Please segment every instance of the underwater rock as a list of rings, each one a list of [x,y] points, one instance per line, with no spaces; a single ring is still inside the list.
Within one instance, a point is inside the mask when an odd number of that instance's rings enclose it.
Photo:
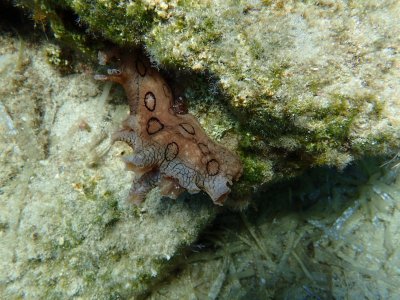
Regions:
[[[152,61],[164,66],[212,74],[215,82],[204,81],[200,86],[198,81],[187,84],[186,95],[198,118],[209,118],[208,124],[202,124],[208,134],[215,133],[216,124],[221,123],[220,132],[227,132],[238,139],[244,170],[241,184],[236,186],[240,191],[276,179],[290,177],[310,167],[325,165],[343,168],[353,160],[363,156],[393,153],[399,146],[399,86],[396,79],[400,77],[399,39],[400,27],[398,20],[400,4],[389,0],[352,2],[344,1],[204,1],[133,1],[123,2],[105,1],[67,0],[62,3],[79,16],[79,24],[84,24],[88,31],[124,46],[142,44],[150,55]],[[34,6],[31,1],[17,0],[18,5],[30,8],[39,21],[48,21],[57,37],[66,39],[71,46],[87,37],[86,31],[80,33],[80,38],[68,38],[79,33],[79,27],[73,33],[60,25],[65,18],[58,18],[57,1],[37,1]],[[199,102],[191,91],[198,89],[209,96],[209,102]],[[219,115],[205,117],[205,107],[221,107]],[[211,92],[216,86],[225,97],[224,102],[229,103],[229,110],[221,104],[222,97]]]
[[[146,202],[139,208],[126,202],[126,186],[132,181],[126,172],[122,172],[121,153],[129,151],[129,147],[121,143],[110,147],[110,134],[116,130],[129,111],[126,104],[110,104],[106,98],[115,101],[119,94],[107,82],[102,90],[93,78],[93,72],[61,75],[48,64],[46,55],[48,47],[55,47],[46,41],[36,44],[10,37],[5,33],[0,35],[0,66],[8,66],[0,71],[0,127],[2,131],[0,141],[0,299],[27,298],[31,299],[88,298],[102,299],[113,298],[130,299],[144,293],[156,282],[165,275],[182,248],[193,242],[200,232],[215,216],[215,208],[205,195],[192,196],[189,202],[183,197],[173,201],[165,201],[156,188],[148,194]],[[24,63],[20,64],[19,58],[23,58]]]
[[[200,237],[203,247],[179,265],[179,276],[171,276],[152,290],[149,299],[193,299],[208,296],[207,299],[327,299],[365,299],[369,296],[375,299],[397,299],[400,295],[399,287],[400,277],[398,270],[400,263],[400,191],[399,156],[384,168],[380,160],[366,159],[353,164],[342,172],[327,168],[316,168],[288,183],[273,186],[268,192],[269,197],[267,202],[264,195],[254,201],[258,208],[257,212],[249,210],[241,214],[225,214],[217,219],[213,227]]]

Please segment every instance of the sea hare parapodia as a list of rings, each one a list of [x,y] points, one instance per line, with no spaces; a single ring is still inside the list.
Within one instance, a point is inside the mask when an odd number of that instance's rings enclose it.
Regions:
[[[222,205],[230,191],[229,185],[238,180],[242,173],[242,165],[238,156],[229,150],[211,140],[206,134],[194,116],[175,108],[171,89],[157,70],[150,66],[149,61],[136,54],[120,53],[116,50],[106,52],[99,52],[99,62],[103,65],[108,64],[112,59],[119,66],[115,69],[108,69],[108,75],[96,75],[95,79],[99,80],[116,82],[122,85],[127,95],[130,108],[130,114],[123,124],[123,128],[114,134],[113,141],[126,141],[133,149],[133,154],[124,158],[128,168],[136,173],[130,192],[130,199],[137,204],[141,203],[149,190],[158,185],[163,195],[174,198],[185,190],[193,194],[203,190],[209,195],[215,204]]]

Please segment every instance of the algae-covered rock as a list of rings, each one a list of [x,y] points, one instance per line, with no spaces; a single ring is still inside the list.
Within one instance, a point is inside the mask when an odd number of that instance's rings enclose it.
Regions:
[[[311,166],[326,165],[342,168],[354,159],[366,154],[381,154],[390,153],[399,146],[399,122],[397,116],[399,109],[399,86],[395,79],[400,76],[399,47],[400,26],[398,20],[400,5],[397,1],[301,1],[156,1],[69,0],[61,1],[41,0],[30,6],[33,14],[44,15],[53,25],[53,11],[57,17],[60,11],[69,10],[76,14],[79,24],[83,24],[91,34],[103,37],[123,46],[143,45],[154,61],[169,68],[181,68],[194,72],[212,74],[213,82],[187,83],[187,96],[195,108],[201,104],[190,91],[194,85],[210,96],[211,103],[222,112],[215,117],[209,116],[208,132],[214,133],[213,123],[224,124],[217,129],[220,134],[238,138],[245,169],[241,190],[276,178],[290,176]],[[213,95],[210,91],[216,83],[220,92]],[[27,6],[31,1],[19,0],[18,5]],[[208,113],[203,110],[198,117],[202,117]]]
[[[96,299],[126,299],[145,293],[150,286],[161,278],[181,249],[195,240],[199,232],[215,215],[211,202],[200,195],[187,201],[184,197],[176,200],[161,198],[157,190],[153,190],[145,205],[140,208],[125,202],[131,181],[131,174],[125,171],[121,157],[129,148],[117,143],[111,147],[109,137],[119,126],[128,113],[128,108],[124,101],[110,105],[106,99],[118,97],[109,84],[101,87],[92,78],[91,72],[62,76],[48,64],[48,54],[58,46],[42,42],[42,46],[9,37],[3,33],[0,38],[0,152],[0,299],[52,299],[78,297]],[[82,70],[89,71],[87,66],[81,66]]]
[[[245,213],[227,214],[220,217],[213,228],[203,235],[198,244],[203,246],[201,251],[181,261],[179,276],[172,276],[153,290],[149,299],[359,299],[396,299],[400,297],[399,284],[400,244],[400,178],[397,159],[397,168],[390,164],[384,168],[376,160],[366,159],[339,173],[327,168],[314,170],[288,183],[276,185],[268,191],[268,202],[263,194],[255,201],[258,208],[257,212],[250,209]]]
[[[388,1],[379,5],[366,1],[357,3],[322,1],[315,2],[293,1],[213,1],[197,5],[187,4],[178,8],[167,23],[158,24],[146,35],[145,44],[152,56],[163,63],[176,64],[195,70],[206,70],[217,76],[219,85],[225,94],[241,128],[241,149],[245,157],[254,162],[270,162],[270,167],[277,175],[291,173],[296,170],[315,165],[332,165],[341,168],[354,158],[367,154],[385,153],[399,146],[399,123],[397,119],[399,90],[395,82],[399,75],[399,57],[398,52],[400,27],[396,19],[400,8],[397,2]],[[248,176],[252,168],[247,168]]]
[[[72,71],[71,61],[62,54],[66,48],[86,53],[94,59],[101,42],[105,39],[124,47],[143,47],[154,63],[159,65],[176,82],[182,84],[190,109],[213,138],[240,152],[244,168],[242,182],[236,185],[235,194],[239,197],[266,182],[296,174],[311,166],[326,165],[342,168],[352,160],[366,154],[387,154],[399,147],[399,93],[400,4],[396,1],[281,1],[211,1],[17,0],[12,3],[25,9],[35,24],[36,31],[48,35],[49,28],[62,46],[45,44],[41,47],[0,36],[0,112],[1,142],[0,163],[0,293],[3,298],[130,298],[144,293],[165,274],[181,247],[193,242],[201,229],[214,218],[215,212],[209,200],[197,198],[172,200],[160,199],[157,189],[153,191],[142,208],[136,208],[124,202],[131,180],[130,174],[124,171],[120,157],[130,149],[117,144],[111,147],[107,136],[117,129],[128,112],[125,103],[109,84],[101,90],[92,80],[92,68],[80,62],[79,74],[61,76],[46,63],[50,63],[65,74]],[[226,258],[204,266],[215,280],[199,276],[199,282],[190,283],[196,273],[183,278],[187,289],[201,287],[205,278],[207,289],[199,295],[215,299],[224,288],[234,287],[225,295],[232,296],[247,282],[258,284],[262,293],[269,293],[265,285],[275,285],[270,270],[281,272],[286,265],[299,267],[286,274],[280,285],[284,290],[294,278],[306,278],[306,284],[296,286],[304,296],[326,295],[307,290],[310,283],[318,286],[320,274],[326,290],[352,265],[354,273],[372,278],[379,273],[351,261],[361,252],[347,240],[336,247],[340,254],[338,278],[324,268],[331,259],[320,250],[331,242],[324,235],[335,221],[297,222],[297,216],[279,219],[267,215],[259,236],[255,224],[246,224],[232,248],[224,248],[215,255]],[[375,209],[383,211],[380,218],[372,218],[374,236],[385,236],[383,242],[393,266],[397,265],[395,247],[391,240],[396,224],[385,220],[397,215],[398,205],[391,200],[388,211],[384,203],[386,194],[378,195],[380,184],[365,187],[377,200],[370,204],[368,196],[360,203],[367,208],[351,210],[358,219]],[[365,227],[359,242],[368,246],[369,227]],[[259,242],[272,236],[282,236],[276,245]],[[399,284],[386,276],[381,281],[391,286],[390,291]],[[307,233],[316,234],[310,227],[321,231],[315,239],[302,239]],[[254,269],[248,269],[247,261],[255,259]],[[392,276],[397,271],[388,265],[388,275]],[[375,261],[377,269],[384,259],[384,255]],[[247,252],[234,261],[235,252]],[[292,191],[285,189],[287,199],[291,199]],[[260,202],[269,205],[263,194]],[[333,211],[337,202],[328,202]],[[390,190],[390,183],[384,184],[383,189]],[[279,205],[281,198],[271,203]],[[338,285],[350,284],[345,280]],[[353,229],[350,217],[349,230]]]

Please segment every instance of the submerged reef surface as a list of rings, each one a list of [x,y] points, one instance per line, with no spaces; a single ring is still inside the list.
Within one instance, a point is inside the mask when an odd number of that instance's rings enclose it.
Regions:
[[[124,170],[121,154],[130,150],[123,144],[111,146],[109,135],[116,130],[127,114],[127,107],[124,101],[119,105],[106,100],[118,98],[110,85],[106,84],[102,91],[90,72],[61,76],[48,62],[48,51],[53,52],[58,47],[45,41],[40,45],[1,34],[0,42],[0,170],[0,299],[28,298],[33,299],[54,299],[75,297],[103,299],[127,299],[146,292],[152,284],[165,274],[175,255],[179,254],[181,249],[194,241],[200,230],[214,218],[215,212],[206,197],[199,195],[187,201],[182,197],[176,200],[162,199],[158,190],[152,190],[141,209],[124,202],[131,179]],[[82,66],[83,71],[90,66]]]
[[[0,294],[2,298],[134,298],[149,291],[183,255],[182,247],[194,242],[200,231],[213,220],[216,212],[209,200],[200,195],[174,200],[161,198],[159,189],[153,189],[140,209],[124,202],[131,179],[120,158],[132,149],[121,144],[110,146],[109,134],[117,130],[127,114],[126,97],[108,82],[102,87],[92,80],[93,71],[89,65],[81,64],[78,74],[71,74],[70,61],[61,55],[66,48],[73,48],[96,58],[97,43],[105,39],[124,47],[143,46],[152,63],[183,85],[190,109],[209,136],[240,153],[244,169],[243,179],[232,193],[237,196],[274,179],[290,177],[310,167],[324,165],[343,168],[355,158],[368,154],[384,154],[397,151],[399,144],[399,23],[400,3],[395,1],[208,1],[14,0],[17,6],[26,8],[36,25],[36,32],[53,33],[63,47],[43,42],[41,46],[0,34],[0,166]],[[205,261],[204,268],[190,264],[170,286],[152,290],[154,295],[198,295],[213,299],[225,295],[238,297],[248,292],[243,286],[256,287],[254,297],[283,296],[318,296],[386,298],[397,297],[398,277],[398,186],[397,173],[367,172],[367,181],[347,173],[337,181],[331,180],[330,173],[317,174],[318,179],[329,181],[326,191],[323,183],[308,186],[306,178],[296,188],[271,189],[258,195],[258,211],[221,219],[223,235],[217,230],[207,237],[216,245],[211,251],[189,259]],[[319,199],[316,210],[285,212],[284,199],[289,199],[288,207],[293,207],[306,198]],[[189,252],[197,252],[207,246],[198,242]],[[346,294],[338,287],[356,287]],[[61,76],[47,62],[59,69],[65,76]],[[187,290],[173,289],[183,285]]]
[[[61,76],[47,64],[49,51],[53,53],[58,46],[45,43],[40,46],[0,34],[0,167],[0,298],[9,299],[69,298],[124,299],[149,294],[148,299],[202,298],[213,299],[314,297],[319,298],[398,298],[399,274],[400,183],[398,169],[380,168],[377,163],[366,160],[342,173],[316,171],[295,181],[271,189],[254,201],[258,211],[220,216],[220,221],[185,253],[181,248],[195,241],[199,233],[216,215],[211,202],[201,196],[175,200],[161,198],[158,190],[153,190],[141,209],[123,202],[131,177],[122,170],[121,154],[131,150],[120,143],[111,147],[107,136],[116,130],[128,113],[124,98],[118,103],[108,103],[109,98],[118,102],[119,94],[107,83],[101,90],[90,74],[83,73]],[[177,274],[161,284],[154,285],[169,274]],[[180,272],[167,272],[178,263]]]
[[[117,44],[127,46],[142,45],[155,63],[168,68],[206,74],[212,78],[209,82],[189,82],[186,87],[186,96],[208,132],[219,137],[239,140],[238,148],[241,152],[244,168],[243,183],[238,188],[242,191],[274,179],[291,176],[312,166],[328,165],[342,168],[354,159],[364,155],[387,154],[399,147],[399,83],[400,71],[399,46],[400,26],[398,20],[400,5],[399,1],[280,1],[154,1],[70,0],[58,1],[46,0],[32,1],[16,0],[18,5],[29,9],[37,23],[49,23],[56,36],[79,49],[85,50],[84,39],[101,36]],[[212,106],[219,112],[215,117],[207,115]],[[66,18],[66,11],[76,18],[72,22]],[[216,85],[220,93],[211,94]],[[199,95],[209,95],[199,99]]]
[[[181,262],[179,275],[168,279],[153,290],[149,299],[331,299],[398,299],[400,279],[398,268],[400,264],[400,177],[399,160],[394,168],[392,163],[383,168],[377,160],[365,159],[340,172],[325,168],[313,170],[296,179],[269,189],[269,202],[263,196],[256,200],[258,212],[249,210],[244,213],[227,214],[220,216],[214,227],[203,234],[196,244],[199,251]]]

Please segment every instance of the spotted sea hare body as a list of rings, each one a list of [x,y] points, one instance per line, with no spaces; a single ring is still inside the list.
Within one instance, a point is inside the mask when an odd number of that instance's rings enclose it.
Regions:
[[[230,192],[230,186],[242,175],[242,165],[238,156],[231,151],[211,140],[206,134],[194,116],[181,109],[179,105],[175,105],[171,89],[158,71],[150,66],[149,61],[136,54],[122,53],[114,50],[107,52],[99,52],[99,63],[104,65],[114,60],[118,66],[114,69],[108,69],[108,75],[96,75],[95,79],[99,80],[116,82],[122,85],[126,92],[130,108],[130,114],[123,124],[123,128],[114,134],[113,141],[124,141],[132,147],[133,154],[124,158],[129,170],[135,171],[135,175],[130,192],[130,199],[137,204],[141,203],[149,191],[158,184],[163,195],[175,198],[185,190],[192,194],[203,190],[209,195],[215,204],[222,205]]]

